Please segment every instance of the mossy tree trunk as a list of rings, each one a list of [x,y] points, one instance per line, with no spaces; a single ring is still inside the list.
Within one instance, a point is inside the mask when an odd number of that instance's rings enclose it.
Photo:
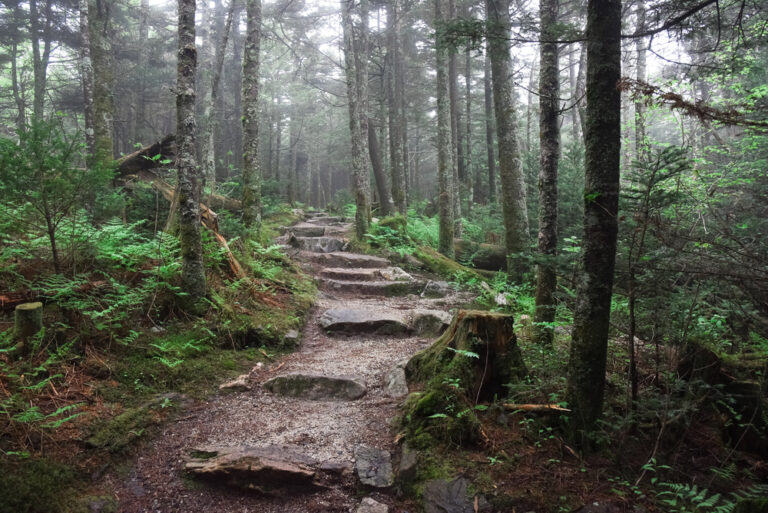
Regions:
[[[114,71],[115,67],[112,46],[111,9],[113,4],[107,0],[89,0],[88,9],[89,20],[90,50],[93,73],[93,88],[92,92],[93,110],[93,164],[106,166],[112,164],[114,151],[114,103],[113,92],[115,81]]]
[[[27,344],[29,340],[43,329],[43,305],[39,302],[25,303],[16,306],[14,313],[14,330],[13,335],[14,339],[18,341],[17,351],[22,354],[28,351]]]
[[[258,94],[260,41],[261,31],[261,0],[248,0],[246,6],[247,23],[246,28],[246,38],[243,56],[243,114],[242,119],[243,131],[243,222],[248,227],[254,227],[258,232],[261,222],[261,187],[262,179],[259,161],[259,145],[258,130],[259,108]]]
[[[540,116],[540,164],[538,182],[539,205],[538,209],[539,217],[538,251],[542,261],[537,265],[536,272],[535,312],[534,337],[538,343],[551,344],[553,339],[556,304],[554,298],[557,282],[554,258],[557,252],[558,166],[560,151],[560,136],[559,101],[560,93],[559,70],[559,56],[556,29],[558,20],[559,0],[540,0],[541,35],[543,41],[540,46],[540,79],[539,94]]]
[[[195,133],[196,126],[195,111],[195,79],[197,60],[197,52],[195,44],[195,0],[178,0],[178,23],[179,43],[177,69],[177,93],[176,97],[177,119],[177,156],[176,160],[178,179],[178,221],[181,253],[182,257],[182,289],[187,295],[183,297],[182,304],[184,309],[193,312],[202,311],[202,302],[206,289],[200,222],[200,206],[199,171],[195,155],[196,148]]]
[[[621,138],[620,111],[620,94],[616,86],[620,77],[621,65],[620,60],[621,0],[590,0],[588,4],[587,37],[587,83],[585,181],[584,231],[582,257],[583,272],[579,286],[575,311],[568,374],[567,400],[574,413],[570,420],[577,441],[586,442],[586,434],[593,431],[601,414],[604,393],[607,347],[617,235],[617,221]]]
[[[446,59],[447,47],[438,29],[436,44],[437,111],[438,132],[437,137],[438,165],[439,243],[438,250],[444,255],[450,258],[454,257],[453,241],[454,237],[454,219],[452,178],[453,174],[451,142],[451,122],[448,77]],[[435,25],[439,27],[444,20],[443,15],[443,0],[435,0]]]
[[[487,14],[487,35],[491,64],[493,95],[498,140],[499,166],[502,194],[502,203],[509,274],[520,279],[523,269],[523,264],[519,255],[527,251],[529,242],[525,184],[523,178],[517,134],[517,123],[513,92],[513,83],[510,79],[511,71],[509,40],[510,27],[509,0],[486,0]]]

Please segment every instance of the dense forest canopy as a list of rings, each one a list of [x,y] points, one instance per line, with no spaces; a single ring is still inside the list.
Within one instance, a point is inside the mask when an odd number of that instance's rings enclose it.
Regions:
[[[399,281],[391,271],[370,275],[377,254],[447,290],[465,290],[472,299],[445,301],[444,311],[467,307],[506,343],[516,343],[500,313],[512,315],[527,369],[505,374],[505,397],[481,395],[487,375],[461,395],[461,376],[425,377],[432,348],[472,362],[478,336],[459,313],[447,333],[469,337],[469,347],[443,337],[401,370],[423,385],[405,404],[403,433],[414,448],[480,446],[486,459],[514,467],[517,458],[504,453],[497,417],[543,414],[514,434],[530,446],[534,425],[542,437],[580,459],[569,479],[587,490],[585,468],[604,463],[586,459],[615,443],[614,461],[634,469],[611,485],[616,496],[634,496],[656,511],[735,511],[737,500],[756,493],[766,470],[743,454],[768,456],[768,26],[768,3],[756,0],[119,0],[1,0],[0,16],[0,453],[11,471],[29,477],[40,461],[58,469],[69,444],[87,438],[89,450],[118,453],[130,444],[126,433],[115,450],[98,430],[162,393],[208,394],[210,384],[255,358],[279,368],[273,353],[294,350],[320,286],[325,302],[349,275],[307,253],[361,253],[338,267],[357,267],[356,281]],[[713,424],[724,434],[707,465],[717,470],[701,493],[679,474]],[[411,298],[401,309],[417,310],[430,285],[391,293]],[[60,399],[59,389],[92,382],[93,392]],[[53,511],[59,499],[40,492],[40,505],[22,511]],[[656,484],[663,473],[678,502]],[[579,506],[562,498],[561,512]],[[354,293],[375,287],[355,282]],[[541,497],[536,507],[556,507]]]

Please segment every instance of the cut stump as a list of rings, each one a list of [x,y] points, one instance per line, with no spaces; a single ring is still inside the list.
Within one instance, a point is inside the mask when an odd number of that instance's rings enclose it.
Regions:
[[[405,370],[409,383],[423,385],[423,391],[410,395],[403,419],[410,419],[404,425],[410,444],[417,447],[430,445],[434,439],[458,443],[476,441],[479,431],[479,422],[475,413],[477,404],[507,396],[506,385],[520,381],[527,373],[513,329],[515,319],[510,315],[481,311],[460,310],[454,317],[449,328],[428,348],[416,354],[408,363]]]

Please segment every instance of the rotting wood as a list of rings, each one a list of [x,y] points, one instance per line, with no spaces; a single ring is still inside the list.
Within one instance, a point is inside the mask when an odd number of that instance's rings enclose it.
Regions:
[[[560,406],[556,404],[525,404],[505,403],[504,406],[505,409],[513,412],[520,411],[528,413],[557,414],[562,414],[571,412],[571,410]]]

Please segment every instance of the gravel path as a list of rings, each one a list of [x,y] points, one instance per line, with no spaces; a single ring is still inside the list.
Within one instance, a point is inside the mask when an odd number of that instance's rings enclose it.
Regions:
[[[441,299],[425,299],[413,294],[400,297],[363,297],[359,293],[323,289],[321,279],[321,292],[302,333],[302,342],[298,351],[273,364],[254,369],[250,375],[251,391],[217,395],[186,410],[177,421],[166,426],[161,434],[141,448],[127,475],[111,473],[106,477],[122,512],[202,512],[231,513],[351,512],[360,504],[359,485],[354,474],[354,449],[362,444],[395,453],[392,421],[403,398],[391,398],[386,389],[386,376],[395,366],[429,344],[432,338],[407,335],[329,334],[318,326],[318,318],[329,309],[360,308],[369,311],[400,311],[418,308],[449,310],[463,299],[455,295]],[[279,447],[287,453],[301,454],[343,469],[329,487],[313,493],[276,493],[272,496],[219,485],[207,485],[186,475],[184,466],[194,448],[213,447]],[[298,372],[336,376],[351,376],[366,385],[366,394],[358,400],[310,400],[273,395],[260,386],[269,378]],[[295,255],[315,277],[325,268],[339,268],[332,256],[317,259],[303,251]],[[349,226],[333,221],[327,224],[322,217],[313,217],[301,226],[330,224],[327,235],[342,239],[339,230]],[[392,494],[371,491],[370,496],[390,507],[390,512],[403,511]],[[351,257],[355,267],[359,264],[364,257]],[[307,246],[299,241],[297,247]]]

